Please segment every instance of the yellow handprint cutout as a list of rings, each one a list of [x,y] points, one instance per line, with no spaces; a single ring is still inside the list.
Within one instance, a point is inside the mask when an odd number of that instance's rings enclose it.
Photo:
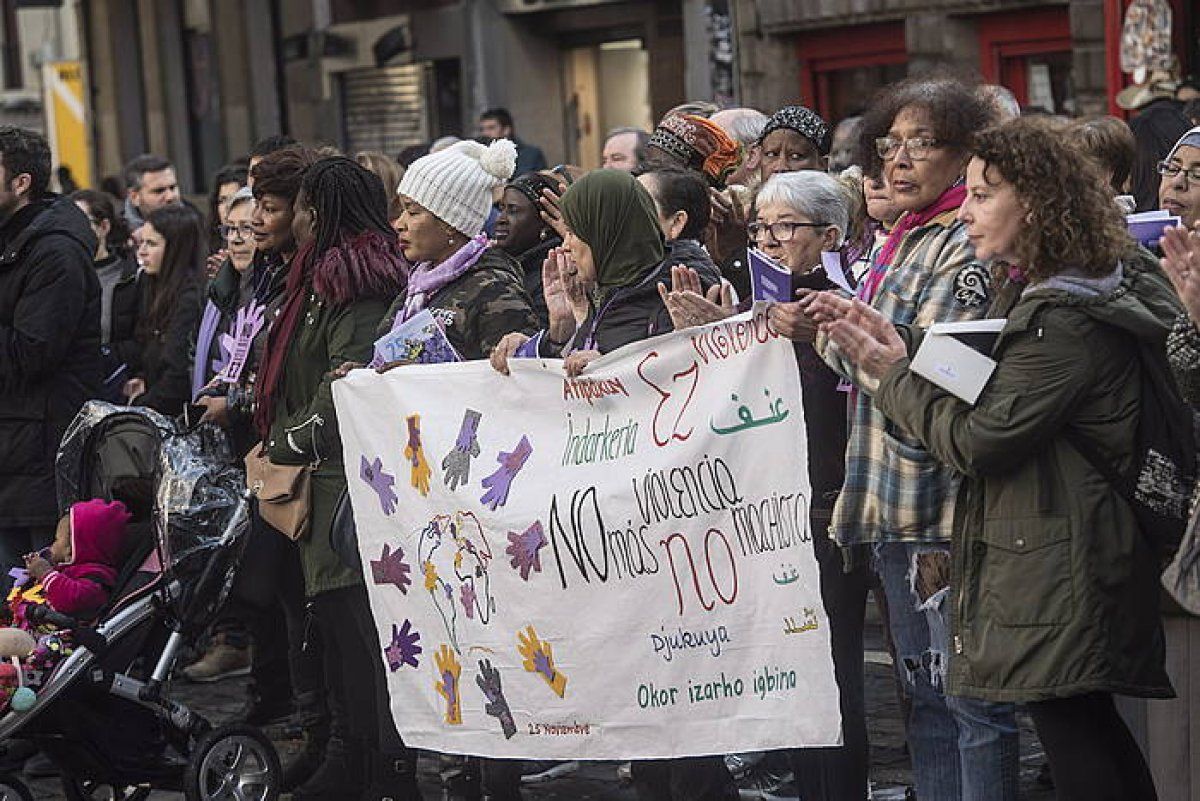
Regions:
[[[420,427],[420,414],[415,414],[407,417],[408,441],[404,451],[405,458],[409,460],[411,467],[411,486],[417,489],[422,496],[427,496],[429,492],[431,470],[426,459],[422,443]]]
[[[567,679],[555,666],[553,660],[552,648],[549,642],[540,640],[531,624],[524,632],[518,632],[519,645],[518,650],[524,658],[523,665],[526,671],[540,675],[560,698],[564,696]]]
[[[439,650],[435,655],[435,661],[439,679],[435,684],[436,689],[446,702],[445,723],[453,725],[458,725],[462,723],[461,700],[459,690],[459,680],[461,672],[461,665],[452,649],[447,644],[442,644]]]

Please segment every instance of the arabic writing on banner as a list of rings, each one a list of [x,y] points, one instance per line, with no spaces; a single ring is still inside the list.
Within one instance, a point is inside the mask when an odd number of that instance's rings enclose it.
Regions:
[[[364,570],[397,727],[409,746],[498,757],[622,759],[659,758],[840,743],[838,699],[810,534],[806,442],[798,372],[791,344],[777,335],[760,309],[738,318],[637,343],[596,361],[579,378],[565,378],[559,361],[512,360],[512,376],[500,376],[485,362],[403,367],[383,375],[360,369],[333,386]]]

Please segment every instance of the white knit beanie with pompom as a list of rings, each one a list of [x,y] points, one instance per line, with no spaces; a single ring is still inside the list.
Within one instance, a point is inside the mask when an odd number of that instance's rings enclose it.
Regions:
[[[482,231],[493,204],[492,189],[510,179],[515,168],[517,154],[515,145],[509,139],[499,139],[486,146],[471,140],[459,142],[445,150],[419,158],[403,174],[397,193],[419,204],[451,227],[469,237],[474,237]]]

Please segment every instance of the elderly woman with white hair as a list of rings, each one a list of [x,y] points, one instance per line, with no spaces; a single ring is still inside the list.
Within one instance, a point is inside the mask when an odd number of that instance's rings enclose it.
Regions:
[[[847,434],[845,394],[838,391],[839,377],[824,363],[811,342],[793,342],[802,385],[812,491],[810,518],[814,548],[819,565],[822,596],[831,623],[831,643],[843,722],[843,746],[835,749],[799,750],[792,754],[793,769],[802,799],[859,801],[867,798],[868,772],[868,740],[865,720],[863,622],[871,574],[862,562],[851,573],[844,572],[842,555],[828,533],[832,510],[844,479]],[[822,251],[838,251],[844,243],[850,219],[850,200],[846,187],[824,172],[805,170],[773,175],[758,192],[755,219],[748,228],[756,247],[792,271],[792,290],[829,288],[833,285],[822,270]],[[777,320],[784,307],[776,305],[769,314]]]
[[[839,748],[796,750],[790,756],[800,797],[808,801],[866,801],[868,783],[868,744],[865,718],[863,624],[871,573],[862,559],[851,572],[844,572],[841,552],[827,534],[833,507],[843,483],[847,434],[846,394],[838,391],[839,378],[814,350],[815,327],[809,336],[792,336],[802,386],[812,492],[810,515],[813,547],[819,564],[822,599],[830,620],[832,652],[843,720],[843,745]],[[750,235],[756,246],[792,272],[792,290],[827,289],[835,286],[821,269],[823,252],[841,249],[849,223],[851,198],[846,187],[825,172],[806,170],[772,175],[758,192]],[[714,304],[716,293],[711,291],[707,300],[693,290],[684,290],[687,278],[679,273],[673,291],[663,295],[677,329],[732,313]],[[794,313],[797,303],[773,304],[768,315],[780,330],[794,331],[800,322]]]

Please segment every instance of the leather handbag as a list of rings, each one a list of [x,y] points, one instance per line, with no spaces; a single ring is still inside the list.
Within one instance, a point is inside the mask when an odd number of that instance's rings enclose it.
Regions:
[[[270,461],[265,447],[261,442],[245,457],[247,488],[257,496],[259,515],[263,520],[293,541],[301,539],[309,531],[311,507],[311,465],[279,465]]]

